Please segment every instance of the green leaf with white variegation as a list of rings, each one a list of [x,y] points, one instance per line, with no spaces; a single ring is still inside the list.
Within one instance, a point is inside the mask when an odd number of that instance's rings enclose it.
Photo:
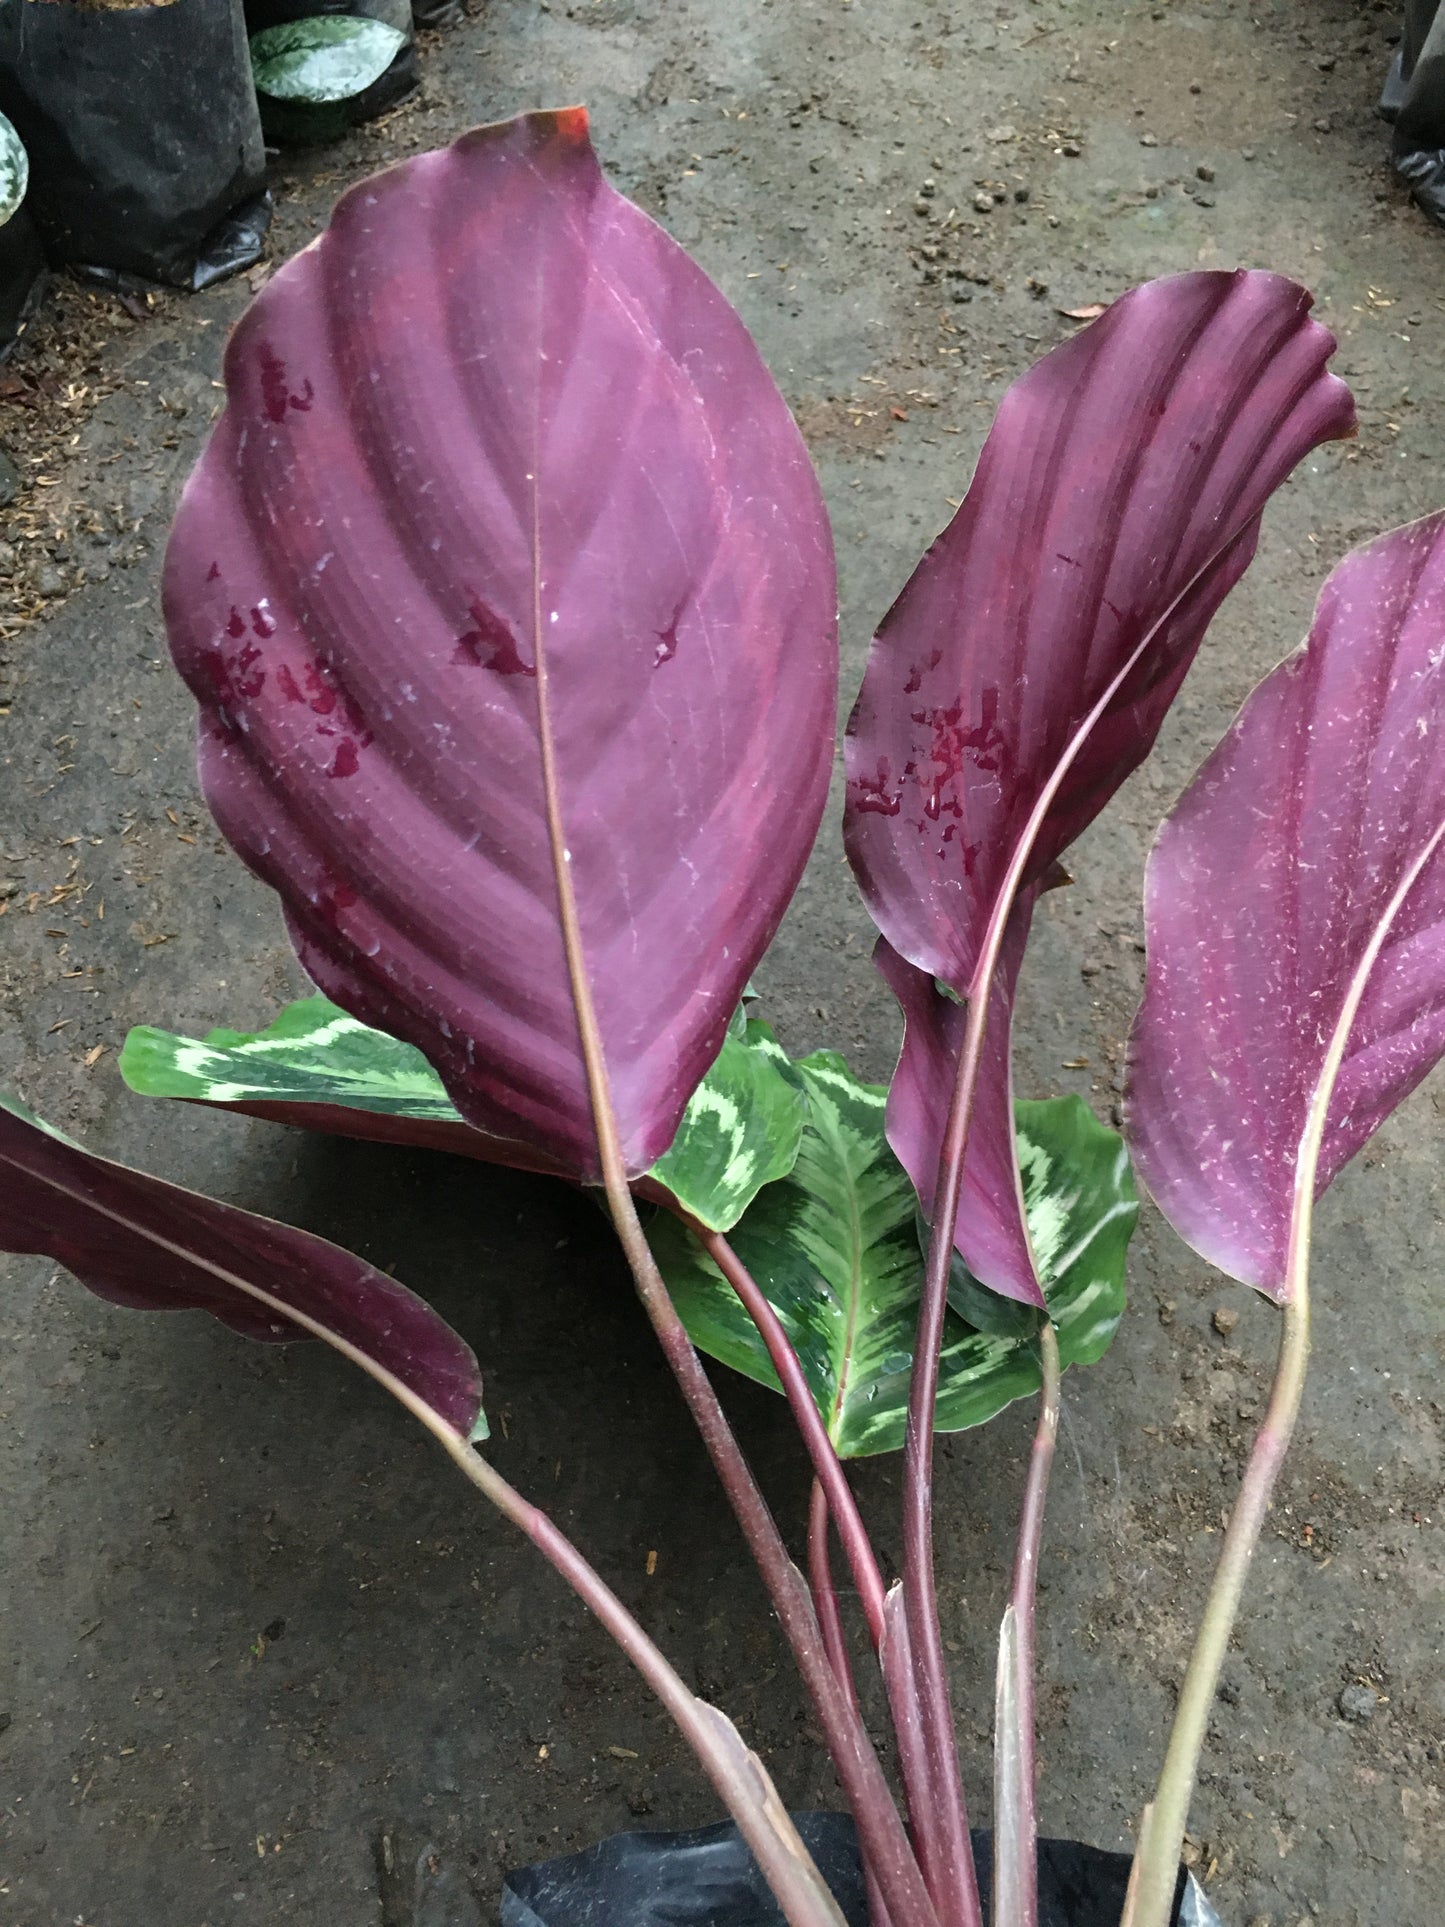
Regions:
[[[410,1119],[463,1123],[434,1070],[420,1051],[357,1020],[319,994],[288,1005],[269,1026],[255,1034],[216,1028],[200,1041],[147,1026],[130,1030],[118,1061],[124,1081],[138,1094],[230,1105],[261,1102],[335,1105]]]
[[[369,1136],[433,1145],[485,1158],[517,1163],[516,1150],[472,1130],[453,1106],[437,1073],[419,1051],[349,1015],[319,994],[288,1005],[270,1025],[255,1034],[220,1028],[197,1040],[147,1026],[131,1030],[120,1055],[120,1070],[131,1090],[143,1095],[254,1109],[284,1119],[286,1106],[295,1106],[297,1125],[346,1129],[336,1110],[394,1120],[394,1127],[366,1130]],[[737,1011],[720,1053],[691,1100],[673,1144],[649,1175],[710,1229],[730,1230],[762,1187],[788,1173],[797,1157],[806,1107],[802,1082],[766,1024]]]
[[[254,83],[259,93],[284,101],[320,105],[344,102],[361,94],[384,73],[406,41],[405,33],[383,21],[345,15],[317,15],[263,29],[249,37]]]
[[[808,1097],[808,1116],[797,1161],[789,1177],[764,1187],[729,1237],[731,1243],[778,1313],[839,1451],[846,1458],[891,1450],[902,1444],[912,1346],[922,1269],[913,1224],[916,1195],[883,1136],[884,1089],[858,1081],[840,1056],[820,1052],[797,1063]],[[757,1331],[729,1286],[682,1224],[661,1214],[647,1229],[653,1250],[690,1334],[701,1349],[758,1381],[779,1388]],[[1026,1346],[974,1333],[950,1312],[945,1335],[938,1408],[939,1428],[951,1431],[980,1422],[1038,1383],[1038,1369]]]
[[[1138,1218],[1139,1202],[1128,1152],[1120,1135],[1099,1122],[1081,1097],[1074,1095],[1049,1100],[1015,1102],[1016,1135],[1029,1235],[1046,1301],[1058,1335],[1062,1365],[1097,1363],[1111,1343],[1124,1310],[1127,1249]]]
[[[709,1229],[731,1231],[763,1187],[788,1175],[797,1160],[805,1126],[807,1100],[801,1078],[766,1023],[747,1017],[739,1010],[717,1059],[691,1100],[673,1144],[648,1174]]]
[[[761,1192],[730,1236],[730,1243],[779,1314],[841,1456],[857,1458],[902,1447],[923,1263],[916,1230],[917,1194],[884,1138],[885,1089],[858,1081],[841,1057],[823,1052],[800,1062],[810,1114],[794,1171]],[[1049,1253],[1050,1290],[1064,1357],[1076,1363],[1098,1356],[1112,1335],[1122,1303],[1122,1252],[1137,1209],[1120,1140],[1065,1100],[1019,1107],[1020,1149],[1039,1246]],[[942,1432],[976,1426],[1040,1385],[1034,1328],[981,1332],[950,1307],[946,1320],[935,1423]],[[780,1389],[762,1343],[733,1291],[684,1227],[660,1215],[647,1233],[688,1332],[703,1351],[773,1389]],[[1085,1218],[1092,1207],[1104,1221],[1091,1229]],[[1067,1162],[1076,1149],[1084,1159],[1076,1173]],[[1106,1170],[1100,1136],[1113,1148]]]
[[[1027,1225],[1038,1276],[1058,1334],[1063,1365],[1096,1363],[1112,1340],[1124,1309],[1127,1247],[1138,1217],[1138,1199],[1128,1154],[1120,1135],[1101,1124],[1080,1096],[1015,1103],[1015,1126]],[[990,1291],[975,1280],[955,1251],[948,1302],[961,1317],[981,1329],[1008,1336],[1027,1330],[1036,1315],[1027,1307]],[[918,1219],[921,1249],[927,1252],[928,1226]]]
[[[17,211],[24,200],[28,185],[29,167],[27,151],[14,127],[4,115],[0,113],[0,227],[8,222]]]

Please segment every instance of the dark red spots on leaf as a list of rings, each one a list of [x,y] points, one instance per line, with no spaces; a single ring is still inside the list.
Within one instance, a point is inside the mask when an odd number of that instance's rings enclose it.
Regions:
[[[854,783],[854,806],[858,813],[897,816],[901,808],[901,786],[890,790],[890,776],[888,760],[880,759],[876,776],[860,775]]]
[[[239,639],[245,635],[246,631],[245,619],[240,610],[233,606],[230,610],[227,625],[227,632],[232,638]]]
[[[284,421],[287,407],[288,393],[285,364],[268,343],[263,341],[259,350],[259,368],[262,403],[267,418],[276,424]]]
[[[452,656],[453,663],[489,668],[499,675],[535,677],[536,669],[521,658],[516,640],[508,624],[476,597],[468,605],[473,627],[458,637]]]
[[[285,420],[288,408],[308,412],[314,400],[314,387],[309,379],[303,380],[299,393],[291,392],[284,362],[268,341],[262,341],[258,353],[259,376],[263,409],[268,420],[278,424]]]
[[[282,663],[277,672],[277,684],[283,696],[292,703],[304,703],[307,699],[298,685],[289,665]]]
[[[302,668],[302,678],[305,690],[305,698],[314,713],[320,716],[330,715],[335,709],[338,699],[336,691],[329,685],[319,664],[310,661]]]
[[[251,624],[255,634],[264,639],[268,639],[276,633],[277,624],[264,602],[251,610]]]
[[[218,580],[221,574],[219,561],[213,561],[207,573],[206,579],[208,582]]]
[[[979,769],[991,773],[1000,773],[1008,754],[1008,741],[998,726],[999,694],[998,688],[985,688],[981,694],[979,725],[965,734],[963,739],[965,746],[974,752],[974,762]]]
[[[939,648],[933,650],[923,662],[914,666],[904,687],[904,693],[910,695],[919,693],[924,677],[938,667],[942,660],[943,650]]]
[[[325,923],[334,929],[338,927],[341,915],[346,911],[355,907],[359,900],[357,891],[346,881],[329,873],[315,897],[316,909]]]
[[[345,737],[337,745],[333,759],[327,773],[330,778],[343,778],[355,775],[359,767],[358,745],[353,738]]]
[[[253,700],[260,696],[264,688],[267,673],[261,666],[263,652],[254,644],[250,644],[237,654],[231,666],[231,683],[236,695],[245,700]]]

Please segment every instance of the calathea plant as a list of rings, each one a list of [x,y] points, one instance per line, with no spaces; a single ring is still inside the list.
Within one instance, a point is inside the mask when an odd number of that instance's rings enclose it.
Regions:
[[[1011,1006],[1032,912],[1069,846],[1147,753],[1217,607],[1252,559],[1265,500],[1309,448],[1354,426],[1304,291],[1266,273],[1193,274],[1135,289],[1007,394],[963,505],[884,619],[848,730],[847,843],[907,1030],[891,1090],[862,1085],[832,1052],[793,1063],[747,1006],[749,979],[797,883],[824,808],[836,705],[835,581],[827,519],[799,436],[737,316],[681,249],[601,179],[580,110],[486,128],[352,189],[321,239],[278,273],[238,325],[227,353],[228,405],[184,494],[166,565],[165,604],[174,655],[201,708],[200,779],[225,835],[281,897],[296,951],[320,990],[260,1032],[133,1033],[123,1066],[134,1089],[541,1170],[596,1189],[790,1641],[853,1818],[875,1927],[979,1927],[985,1913],[959,1775],[932,1567],[932,1438],[1037,1392],[1040,1412],[998,1662],[992,1919],[1002,1927],[1039,1922],[1033,1746],[1034,1583],[1064,1367],[1100,1356],[1117,1322],[1135,1200],[1125,1147],[1076,1101],[1013,1104]],[[1309,1209],[1316,1193],[1445,1047],[1433,905],[1445,529],[1435,520],[1391,535],[1341,566],[1306,650],[1269,678],[1165,828],[1149,870],[1150,983],[1134,1041],[1129,1124],[1143,1173],[1166,1213],[1202,1252],[1286,1307],[1280,1378],[1231,1528],[1126,1904],[1133,1927],[1163,1927],[1173,1911],[1185,1810],[1219,1662],[1303,1374]],[[577,1548],[489,1464],[477,1361],[421,1300],[334,1246],[97,1159],[11,1105],[0,1118],[0,1243],[53,1256],[101,1294],[137,1307],[201,1306],[258,1339],[321,1336],[391,1389],[598,1614],[686,1734],[793,1927],[836,1927],[840,1908],[759,1764],[720,1709],[699,1701]],[[698,1347],[784,1392],[815,1475],[805,1565],[796,1568],[699,1360]],[[848,1457],[903,1448],[902,1581],[888,1588],[844,1471]],[[898,1795],[859,1716],[856,1665],[879,1668],[896,1736]],[[834,1536],[861,1604],[870,1651],[850,1653],[831,1565]]]

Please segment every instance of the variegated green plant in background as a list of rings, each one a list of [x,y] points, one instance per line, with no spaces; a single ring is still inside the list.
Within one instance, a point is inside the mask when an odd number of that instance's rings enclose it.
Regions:
[[[791,1175],[762,1189],[728,1239],[781,1318],[841,1457],[890,1452],[902,1446],[923,1268],[915,1191],[884,1137],[885,1089],[857,1079],[840,1056],[824,1051],[799,1061],[810,1113]],[[1078,1097],[1015,1106],[1029,1233],[1065,1364],[1093,1362],[1106,1350],[1123,1311],[1125,1254],[1139,1206],[1121,1138],[1098,1123]],[[981,1424],[1041,1383],[1034,1311],[986,1293],[960,1267],[956,1270],[943,1344],[935,1424],[946,1432]],[[649,1227],[649,1240],[688,1331],[699,1348],[762,1383],[781,1389],[757,1329],[712,1261],[682,1224],[661,1213]]]
[[[287,22],[261,30],[249,37],[252,66],[257,93],[279,100],[313,106],[326,106],[356,98],[381,76],[406,41],[406,34],[385,21],[341,14],[324,14]]]
[[[0,226],[7,224],[21,206],[28,188],[29,166],[27,151],[16,130],[4,115],[0,113]]]
[[[675,1140],[648,1176],[707,1229],[724,1232],[784,1323],[840,1455],[855,1458],[901,1447],[926,1239],[913,1186],[884,1137],[885,1088],[858,1080],[840,1055],[824,1051],[792,1063],[768,1026],[739,1008],[717,1059],[691,1100]],[[315,995],[291,1004],[260,1032],[215,1029],[199,1040],[147,1026],[130,1031],[119,1062],[125,1080],[136,1093],[254,1111],[309,1126],[345,1131],[365,1117],[368,1134],[403,1144],[440,1145],[509,1163],[508,1147],[467,1126],[422,1053]],[[1108,1346],[1123,1311],[1126,1249],[1138,1212],[1126,1150],[1076,1096],[1014,1107],[1030,1239],[1065,1364],[1094,1362]],[[976,1426],[1040,1385],[1035,1312],[979,1286],[955,1259],[936,1413],[941,1431]],[[679,1218],[659,1210],[647,1233],[680,1314],[699,1349],[766,1385],[778,1385],[761,1338],[737,1296]]]
[[[287,1006],[270,1025],[254,1033],[217,1028],[198,1040],[149,1026],[130,1031],[119,1060],[122,1076],[136,1093],[236,1108],[301,1125],[460,1152],[502,1163],[528,1162],[521,1150],[473,1129],[459,1114],[428,1060],[415,1048],[350,1016],[323,996],[314,995]],[[799,1153],[806,1103],[802,1082],[767,1024],[737,1010],[718,1057],[691,1099],[674,1142],[649,1175],[708,1229],[727,1231],[740,1219],[761,1187],[787,1174]]]

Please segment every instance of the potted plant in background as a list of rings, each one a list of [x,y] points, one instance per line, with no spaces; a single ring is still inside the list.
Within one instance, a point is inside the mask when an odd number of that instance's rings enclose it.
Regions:
[[[124,1064],[134,1088],[539,1169],[597,1189],[797,1658],[850,1813],[792,1818],[723,1712],[698,1700],[576,1547],[488,1464],[477,1361],[421,1300],[333,1245],[94,1158],[12,1106],[0,1117],[0,1244],[50,1254],[107,1297],[149,1308],[199,1304],[256,1338],[323,1337],[388,1387],[594,1609],[690,1740],[737,1833],[622,1841],[512,1878],[507,1920],[650,1919],[926,1927],[1209,1919],[1178,1855],[1207,1703],[1303,1379],[1311,1201],[1445,1047],[1433,905],[1445,527],[1433,517],[1350,557],[1328,585],[1308,648],[1269,677],[1170,820],[1148,871],[1149,985],[1132,1048],[1129,1136],[1162,1209],[1204,1254],[1285,1305],[1282,1360],[1134,1865],[1036,1840],[1033,1597],[1064,1368],[1099,1356],[1118,1321],[1135,1200],[1124,1146],[1075,1100],[1014,1106],[1009,1069],[1013,994],[1037,896],[1067,880],[1060,857],[1148,752],[1216,608],[1250,562],[1268,495],[1311,447],[1354,426],[1304,291],[1270,274],[1190,274],[1133,291],[1009,390],[965,500],[882,624],[849,728],[847,842],[907,1030],[890,1091],[862,1084],[832,1052],[792,1063],[744,1000],[817,832],[834,748],[836,599],[828,524],[800,438],[737,316],[681,249],[602,180],[580,111],[525,116],[375,176],[342,198],[325,236],[276,275],[236,329],[227,354],[228,406],[182,500],[166,568],[171,647],[201,707],[201,779],[221,829],[282,898],[298,955],[321,991],[258,1033],[134,1034]],[[932,1576],[932,1437],[1037,1393],[1040,1407],[999,1651],[992,1858],[979,1860],[963,1802]],[[699,1361],[697,1346],[784,1392],[815,1475],[804,1574],[794,1564]],[[904,1448],[903,1577],[888,1587],[843,1469],[848,1456]],[[858,1711],[861,1667],[880,1681],[896,1738],[897,1791]],[[868,1649],[851,1652],[832,1570],[835,1538],[863,1611]]]

